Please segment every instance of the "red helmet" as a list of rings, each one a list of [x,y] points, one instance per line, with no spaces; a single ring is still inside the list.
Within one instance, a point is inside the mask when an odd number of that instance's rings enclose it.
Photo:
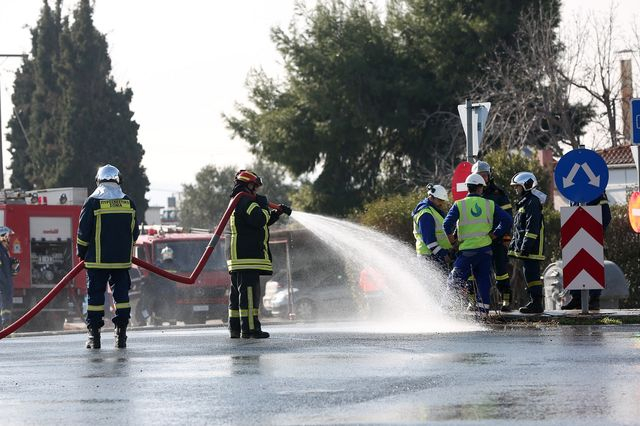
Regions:
[[[237,172],[235,176],[235,181],[239,183],[246,183],[244,184],[252,183],[259,187],[262,186],[262,180],[258,175],[251,171],[243,169]]]

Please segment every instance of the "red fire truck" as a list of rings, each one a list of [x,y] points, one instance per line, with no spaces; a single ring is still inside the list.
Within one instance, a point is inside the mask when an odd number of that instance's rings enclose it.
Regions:
[[[12,229],[13,233],[10,237],[10,255],[20,261],[20,270],[13,278],[14,287],[13,304],[13,318],[17,319],[37,303],[78,263],[75,240],[81,206],[87,196],[87,190],[83,188],[54,188],[27,192],[16,190],[0,190],[0,225],[4,225]],[[51,330],[62,329],[66,318],[70,314],[82,315],[82,303],[86,294],[85,274],[79,274],[52,302],[30,321],[26,328],[33,330]]]
[[[134,325],[154,324],[158,325],[164,322],[182,321],[188,324],[205,323],[207,319],[227,319],[229,278],[224,251],[224,239],[221,238],[201,273],[194,284],[190,285],[179,283],[162,283],[176,287],[161,295],[163,304],[174,308],[171,317],[167,318],[160,312],[154,312],[152,306],[157,305],[153,299],[157,299],[161,288],[157,283],[163,279],[148,271],[134,266],[131,271],[132,289],[130,296],[132,307],[132,321]],[[195,268],[213,234],[207,233],[188,233],[174,227],[146,228],[136,242],[135,256],[163,268],[160,262],[162,249],[169,247],[173,253],[173,263],[171,271],[188,277]],[[176,300],[165,300],[169,298]]]

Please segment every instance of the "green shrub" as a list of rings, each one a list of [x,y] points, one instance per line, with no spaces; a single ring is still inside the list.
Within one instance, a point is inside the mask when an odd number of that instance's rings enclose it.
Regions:
[[[364,205],[364,211],[356,215],[354,218],[357,222],[370,227],[413,245],[414,242],[411,213],[420,200],[426,196],[426,191],[422,195],[414,192],[406,195],[396,195],[379,199]]]

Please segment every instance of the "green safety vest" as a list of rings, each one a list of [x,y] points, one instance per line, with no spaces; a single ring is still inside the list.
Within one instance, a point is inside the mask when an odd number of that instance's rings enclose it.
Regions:
[[[459,217],[457,225],[458,239],[460,242],[459,250],[467,250],[480,248],[491,245],[492,241],[489,235],[493,228],[493,221],[495,206],[493,201],[479,197],[467,197],[455,202],[459,212]]]
[[[436,210],[430,206],[419,211],[413,218],[413,233],[416,240],[416,251],[418,255],[433,255],[432,250],[439,246],[445,249],[450,249],[452,246],[445,233],[443,226],[444,219],[437,210]],[[435,226],[435,231],[436,241],[428,245],[425,243],[419,230],[419,220],[423,214],[429,214],[434,218]]]

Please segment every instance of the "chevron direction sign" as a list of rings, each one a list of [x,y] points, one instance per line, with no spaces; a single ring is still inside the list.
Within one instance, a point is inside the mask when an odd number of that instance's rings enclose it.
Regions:
[[[561,242],[563,265],[563,287],[568,290],[597,289],[603,289],[605,285],[604,254],[603,248],[604,234],[602,223],[602,207],[598,206],[578,206],[561,208]]]

